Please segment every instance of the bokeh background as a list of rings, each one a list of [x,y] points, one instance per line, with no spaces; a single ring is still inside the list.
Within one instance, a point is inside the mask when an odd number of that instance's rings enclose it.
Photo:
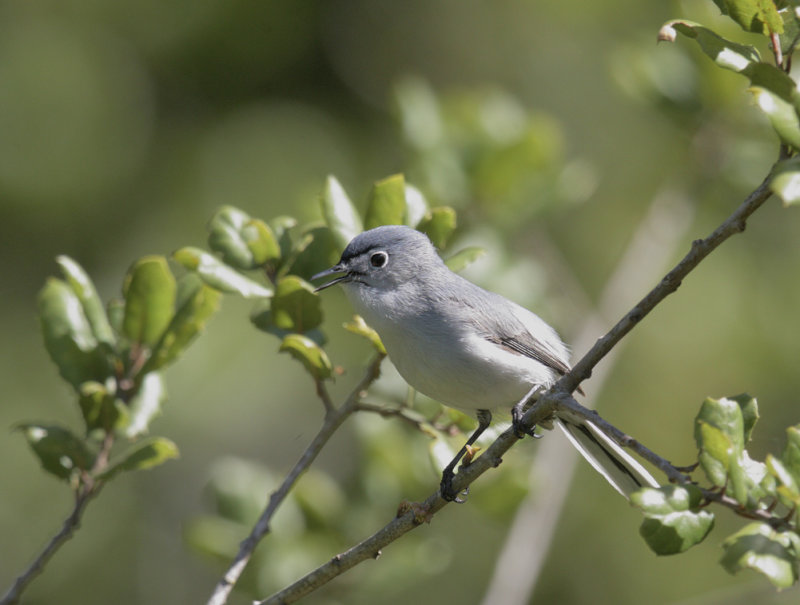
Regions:
[[[541,311],[570,341],[655,199],[678,198],[688,223],[669,260],[678,260],[692,239],[709,233],[760,181],[777,155],[777,140],[747,99],[745,80],[716,68],[687,44],[656,45],[656,32],[667,18],[689,17],[738,36],[709,0],[648,3],[620,0],[585,3],[458,0],[299,0],[199,2],[186,1],[4,0],[0,4],[0,271],[2,275],[0,451],[0,580],[3,591],[58,528],[72,503],[67,488],[43,473],[13,425],[21,421],[48,420],[79,427],[79,409],[43,350],[34,301],[58,254],[70,254],[90,272],[105,300],[118,294],[126,268],[142,254],[167,254],[184,245],[204,245],[205,223],[219,205],[233,204],[262,219],[290,213],[304,222],[319,219],[317,198],[328,174],[334,174],[361,206],[373,181],[401,171],[435,204],[453,204],[461,216],[457,245],[482,244],[489,253],[472,268],[474,279]],[[212,551],[229,549],[247,530],[229,517],[252,515],[313,437],[322,415],[312,384],[293,360],[277,354],[277,340],[250,327],[248,303],[226,297],[222,311],[186,356],[167,372],[170,399],[152,431],[178,442],[182,458],[152,471],[119,478],[90,506],[79,534],[59,553],[27,595],[26,603],[204,603],[224,567]],[[692,419],[704,397],[749,392],[759,398],[762,416],[750,450],[755,458],[783,449],[783,428],[798,421],[800,215],[772,200],[753,217],[745,234],[724,245],[631,335],[595,402],[608,419],[676,463],[693,461]],[[722,510],[710,539],[683,556],[657,559],[638,536],[640,517],[583,463],[578,468],[531,603],[796,603],[797,588],[778,594],[756,574],[729,575],[718,565],[720,541],[740,523]],[[370,417],[353,419],[340,431],[275,523],[275,532],[231,603],[266,595],[381,527],[402,498],[424,499],[439,481],[426,456],[428,439],[395,422]],[[514,448],[502,468],[475,485],[469,505],[453,506],[382,554],[308,599],[309,603],[481,602],[538,447],[531,441]],[[348,371],[333,390],[344,394],[368,356],[366,346],[337,327],[349,314],[340,292],[327,295],[329,354]],[[618,316],[645,291],[619,292]],[[379,391],[388,397],[401,390],[390,374]]]

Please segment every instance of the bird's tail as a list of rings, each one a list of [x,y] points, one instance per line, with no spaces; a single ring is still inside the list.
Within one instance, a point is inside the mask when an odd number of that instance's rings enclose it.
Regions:
[[[594,468],[624,497],[629,498],[631,493],[643,487],[659,487],[658,483],[642,465],[588,420],[584,420],[580,423],[576,423],[559,418],[556,422],[566,435],[573,445]]]

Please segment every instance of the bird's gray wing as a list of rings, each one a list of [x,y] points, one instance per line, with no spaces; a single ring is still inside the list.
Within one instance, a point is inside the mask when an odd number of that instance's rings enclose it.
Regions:
[[[502,297],[478,288],[475,292],[480,294],[460,301],[462,305],[471,308],[470,318],[485,338],[509,351],[531,358],[562,375],[570,370],[568,363],[544,341],[534,336],[520,320],[516,317],[507,300]]]
[[[493,342],[513,352],[524,355],[533,359],[554,370],[560,375],[567,373],[571,369],[568,365],[558,357],[543,343],[534,337],[526,330],[513,335],[503,336]]]

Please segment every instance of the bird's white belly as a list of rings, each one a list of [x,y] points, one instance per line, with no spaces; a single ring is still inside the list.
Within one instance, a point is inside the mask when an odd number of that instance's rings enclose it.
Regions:
[[[457,334],[439,333],[432,338],[430,334],[423,336],[406,329],[400,330],[391,325],[384,325],[376,328],[381,336],[390,358],[401,375],[416,390],[448,406],[470,410],[513,406],[527,393],[534,384],[551,384],[552,372],[537,361],[509,351],[476,335],[466,336]]]

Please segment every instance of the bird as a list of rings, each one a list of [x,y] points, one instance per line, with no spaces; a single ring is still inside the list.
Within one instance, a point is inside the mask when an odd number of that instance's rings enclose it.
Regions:
[[[447,501],[464,502],[451,486],[457,464],[492,421],[492,410],[509,409],[517,436],[536,435],[535,428],[525,430],[520,424],[524,404],[539,391],[549,388],[570,369],[568,349],[554,329],[534,313],[499,294],[484,289],[449,269],[426,234],[405,225],[384,225],[357,234],[344,249],[337,264],[311,277],[311,281],[333,277],[316,288],[316,293],[340,284],[353,309],[378,333],[390,359],[403,379],[416,390],[446,406],[476,414],[478,426],[442,473],[439,495]],[[634,459],[591,422],[556,418],[556,422],[580,453],[625,497],[642,487],[658,487],[656,480]]]

